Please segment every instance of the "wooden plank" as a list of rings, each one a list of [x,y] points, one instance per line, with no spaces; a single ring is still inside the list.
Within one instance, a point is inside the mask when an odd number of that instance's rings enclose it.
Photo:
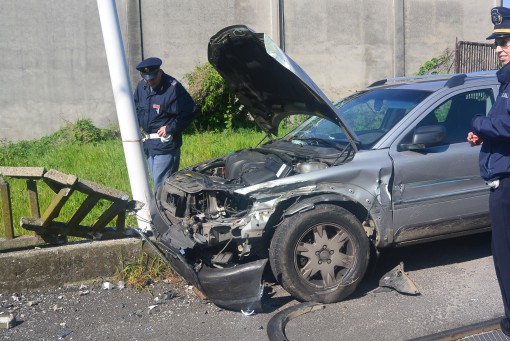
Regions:
[[[38,218],[40,218],[40,211],[38,198],[38,194],[37,183],[36,181],[32,179],[28,179],[27,182],[28,201],[31,214],[31,217]]]
[[[95,238],[101,240],[115,239],[127,237],[124,229],[119,230],[112,228],[107,228],[102,231],[103,232],[97,233],[96,231]]]
[[[2,224],[4,231],[5,239],[10,240],[14,239],[14,231],[12,221],[12,212],[10,196],[10,191],[9,184],[0,176],[0,195],[2,218]]]
[[[72,187],[77,183],[78,179],[76,176],[68,174],[62,173],[58,171],[51,169],[45,173],[44,176],[44,180],[46,181],[48,180],[59,184],[62,186],[68,187]]]
[[[42,226],[46,227],[54,218],[58,217],[61,209],[67,201],[69,197],[73,191],[71,188],[63,188],[53,197],[52,201],[42,216]]]
[[[2,224],[4,232],[4,235],[7,240],[12,240],[14,237],[14,231],[12,221],[12,210],[10,196],[10,188],[8,183],[4,181],[5,180],[0,176],[0,199],[2,207]]]
[[[50,221],[47,226],[43,226],[41,219],[37,219],[25,217],[21,218],[21,226],[26,229],[38,232],[42,235],[46,234],[55,235],[66,235],[73,236],[90,239],[94,238],[95,231],[89,227],[85,226],[78,226],[75,230],[70,233],[65,223],[53,221]]]
[[[70,231],[72,231],[78,227],[78,226],[88,213],[90,212],[100,199],[101,198],[97,195],[90,194],[83,202],[79,208],[69,220],[67,224]]]
[[[21,226],[30,230],[34,230],[39,229],[43,227],[42,223],[42,219],[38,218],[26,217],[22,217],[20,221],[20,224]]]
[[[37,219],[25,217],[21,219],[21,226],[28,230],[39,231],[44,228],[44,234],[63,235],[72,236],[90,239],[98,239],[102,240],[120,238],[126,237],[125,230],[117,230],[113,228],[109,228],[105,229],[100,232],[94,230],[88,226],[79,225],[75,230],[70,233],[67,227],[67,225],[61,222],[53,222],[46,227],[42,227],[41,220]]]
[[[48,186],[57,194],[62,188],[67,187],[73,188],[79,180],[75,175],[70,175],[51,169],[47,172],[46,172],[43,179]]]
[[[102,198],[114,201],[115,200],[128,200],[130,195],[126,193],[113,188],[106,187],[88,180],[78,179],[78,182],[76,186],[76,189],[87,194],[96,193],[101,194]]]
[[[46,171],[44,167],[6,167],[2,166],[0,169],[0,175],[7,176],[14,178],[22,178],[41,179]]]
[[[117,216],[116,225],[116,229],[119,231],[123,231],[125,228],[126,210],[124,209],[122,210],[120,210]]]
[[[108,223],[117,215],[122,211],[125,211],[125,206],[126,208],[127,202],[125,201],[116,201],[118,202],[113,202],[111,206],[104,212],[92,226],[92,227],[95,231],[99,231],[105,228]]]

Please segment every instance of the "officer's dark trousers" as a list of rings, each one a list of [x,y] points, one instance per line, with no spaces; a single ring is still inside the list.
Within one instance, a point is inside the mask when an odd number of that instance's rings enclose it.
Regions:
[[[501,290],[505,311],[506,318],[510,318],[510,177],[499,180],[501,185],[496,189],[491,189],[489,201],[490,212],[492,223],[492,246],[493,258],[498,281]]]

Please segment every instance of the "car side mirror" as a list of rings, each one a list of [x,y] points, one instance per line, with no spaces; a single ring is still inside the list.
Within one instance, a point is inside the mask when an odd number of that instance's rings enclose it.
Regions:
[[[440,125],[432,125],[426,126],[417,127],[414,132],[413,135],[412,143],[408,144],[399,144],[399,150],[420,150],[444,144],[446,140],[446,130],[444,126]]]

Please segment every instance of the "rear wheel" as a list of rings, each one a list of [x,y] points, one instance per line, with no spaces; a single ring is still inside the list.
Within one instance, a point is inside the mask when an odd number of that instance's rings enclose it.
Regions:
[[[299,213],[285,219],[275,232],[271,242],[269,258],[274,275],[288,292],[300,300],[327,303],[338,302],[353,292],[365,274],[368,264],[370,251],[368,238],[358,219],[352,214],[343,208],[333,205],[322,204],[316,206],[313,210]]]

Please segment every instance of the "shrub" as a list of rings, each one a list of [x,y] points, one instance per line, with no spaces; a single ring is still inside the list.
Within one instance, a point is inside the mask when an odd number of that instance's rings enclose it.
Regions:
[[[60,140],[64,140],[68,143],[87,144],[92,144],[114,139],[120,136],[120,133],[117,127],[113,127],[105,129],[102,129],[95,127],[90,119],[80,119],[73,123],[67,122],[63,128],[56,132],[54,138]]]
[[[208,63],[195,67],[195,70],[185,75],[189,87],[188,91],[197,105],[197,115],[190,129],[196,132],[211,131],[222,131],[226,129],[236,129],[245,127],[254,126],[253,122],[250,122],[248,114],[239,101],[232,90],[227,84],[220,74],[213,68],[211,64]]]

